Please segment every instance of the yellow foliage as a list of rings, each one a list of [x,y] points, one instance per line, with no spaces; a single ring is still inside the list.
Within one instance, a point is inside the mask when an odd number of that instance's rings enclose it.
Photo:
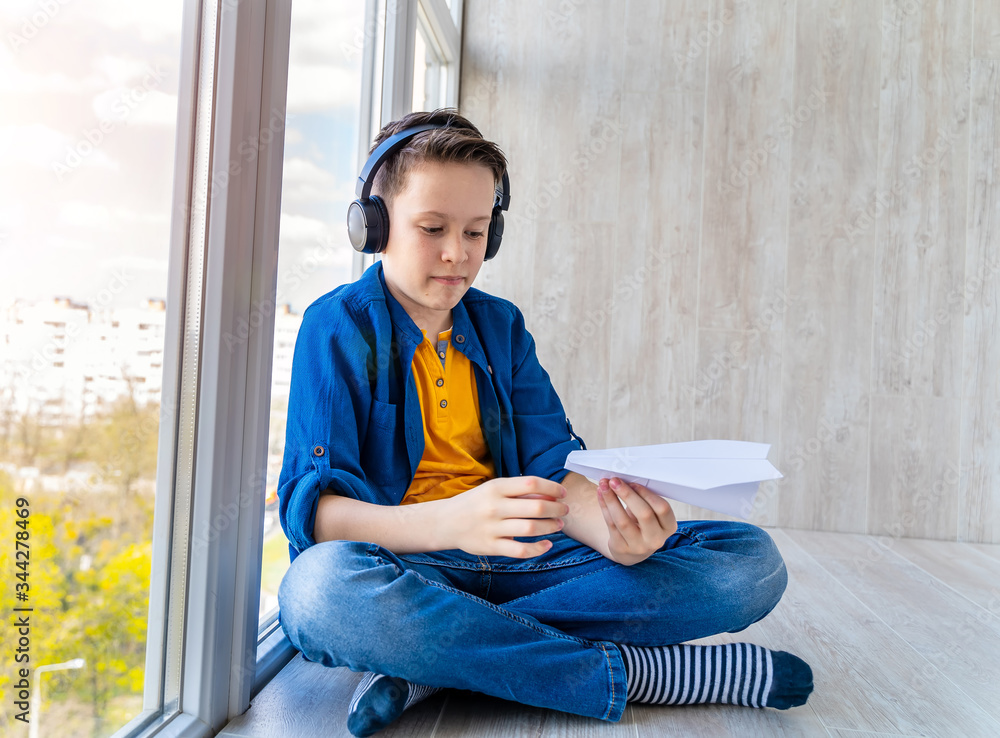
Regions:
[[[107,500],[84,498],[68,499],[36,492],[29,497],[30,518],[28,523],[30,551],[28,603],[31,607],[30,667],[82,658],[87,662],[83,669],[46,674],[46,700],[64,700],[71,695],[90,704],[96,716],[104,714],[113,699],[142,696],[151,561],[151,504],[138,504],[132,509],[144,511],[139,529],[126,527],[119,510],[108,511]],[[0,533],[8,536],[16,530],[16,497],[8,481],[0,475]],[[13,709],[10,691],[15,669],[0,670],[0,734],[13,723]],[[13,654],[17,645],[17,632],[12,627],[0,629],[0,648],[4,654]],[[12,546],[0,547],[0,570],[15,571]],[[89,566],[82,565],[88,556]],[[13,594],[13,581],[8,589]]]

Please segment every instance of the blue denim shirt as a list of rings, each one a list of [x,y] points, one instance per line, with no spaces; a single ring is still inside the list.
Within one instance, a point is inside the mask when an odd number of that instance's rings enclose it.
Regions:
[[[278,488],[280,521],[289,542],[291,559],[316,542],[313,536],[318,497],[326,491],[374,504],[398,505],[413,479],[424,449],[423,418],[411,365],[416,348],[425,336],[386,287],[381,261],[369,267],[358,281],[342,285],[316,301],[305,311],[294,350],[283,462]],[[532,475],[560,482],[568,472],[563,466],[570,451],[586,447],[574,432],[548,376],[537,360],[534,343],[519,309],[511,302],[471,287],[453,310],[452,346],[470,359],[476,377],[483,433],[499,476]]]

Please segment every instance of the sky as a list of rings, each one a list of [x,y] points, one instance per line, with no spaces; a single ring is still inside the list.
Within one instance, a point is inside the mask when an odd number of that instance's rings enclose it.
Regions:
[[[109,306],[133,307],[149,298],[165,298],[174,156],[182,0],[158,0],[140,3],[124,0],[5,0],[0,7],[0,259],[0,308],[17,299],[39,300],[62,296],[93,304],[108,285],[125,283]],[[352,254],[345,229],[346,207],[352,199],[357,157],[363,3],[296,0],[293,5],[279,254],[278,299],[300,312],[314,299],[350,277]]]

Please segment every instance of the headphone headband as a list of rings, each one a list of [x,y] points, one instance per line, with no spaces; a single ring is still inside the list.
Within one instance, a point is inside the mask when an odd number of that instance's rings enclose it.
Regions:
[[[370,155],[359,177],[356,186],[356,194],[358,198],[369,198],[374,180],[374,176],[385,160],[405,146],[409,139],[424,131],[446,127],[438,124],[425,124],[400,131],[383,141]]]

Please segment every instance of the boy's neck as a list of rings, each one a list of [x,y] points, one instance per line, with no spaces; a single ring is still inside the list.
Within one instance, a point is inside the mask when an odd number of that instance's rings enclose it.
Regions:
[[[425,332],[427,336],[436,341],[439,333],[446,331],[453,326],[453,318],[451,312],[444,319],[433,324],[427,323],[422,324],[418,322],[417,326]]]

